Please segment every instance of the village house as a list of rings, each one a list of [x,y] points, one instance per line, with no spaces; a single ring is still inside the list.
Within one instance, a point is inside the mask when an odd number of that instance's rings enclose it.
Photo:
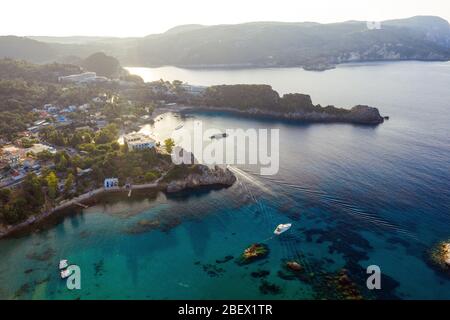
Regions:
[[[118,178],[106,178],[104,181],[104,188],[107,189],[108,189],[120,186],[119,185],[119,183]]]

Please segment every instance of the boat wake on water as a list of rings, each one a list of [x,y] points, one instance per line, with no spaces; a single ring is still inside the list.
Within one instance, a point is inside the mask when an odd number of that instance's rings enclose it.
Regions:
[[[256,179],[255,177],[239,168],[228,165],[227,168],[231,171],[252,184],[253,185],[257,187],[264,192],[269,194],[276,197],[276,193],[270,189],[264,184]]]

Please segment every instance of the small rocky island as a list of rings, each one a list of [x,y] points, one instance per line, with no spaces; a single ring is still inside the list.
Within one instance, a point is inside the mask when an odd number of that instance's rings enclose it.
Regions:
[[[255,243],[246,248],[239,258],[237,259],[236,263],[239,265],[245,265],[264,258],[267,257],[268,253],[269,253],[269,249],[267,245],[258,243]]]
[[[431,252],[430,258],[434,265],[438,266],[441,270],[445,271],[450,273],[450,240],[448,241],[444,241],[438,244]]]
[[[207,111],[222,111],[236,113],[252,117],[263,117],[306,122],[329,123],[349,123],[365,125],[377,125],[384,122],[384,119],[377,108],[364,105],[359,105],[355,106],[350,109],[340,108],[331,105],[323,107],[320,105],[314,105],[310,96],[305,94],[296,93],[286,94],[280,97],[279,94],[268,85],[221,85],[208,87],[202,95],[190,101],[190,104],[195,106],[187,109]]]

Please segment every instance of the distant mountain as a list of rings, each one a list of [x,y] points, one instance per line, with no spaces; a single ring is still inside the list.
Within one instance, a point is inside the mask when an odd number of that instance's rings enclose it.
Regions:
[[[203,25],[197,24],[190,24],[188,25],[182,25],[174,27],[168,30],[164,33],[165,35],[172,34],[177,34],[186,32],[191,31],[202,29],[208,27]]]
[[[0,58],[12,58],[16,59],[27,60],[33,62],[39,63],[51,61],[55,58],[57,54],[56,50],[49,45],[45,43],[22,37],[8,36],[2,36],[0,39]]]
[[[136,47],[134,64],[149,65],[173,65],[194,67],[199,66],[303,66],[307,68],[319,69],[345,62],[388,60],[450,60],[450,26],[447,21],[437,17],[414,17],[409,19],[385,21],[381,23],[381,29],[368,28],[367,22],[355,21],[329,24],[261,22],[232,25],[220,25],[195,28],[181,32],[167,32],[157,37],[152,36],[139,40]]]
[[[42,42],[50,43],[69,44],[82,44],[100,42],[106,41],[107,42],[113,40],[118,38],[110,37],[106,37],[84,36],[72,36],[64,37],[42,36],[29,36],[27,38]]]
[[[450,49],[450,30],[449,23],[444,19],[438,17],[430,16],[417,16],[411,18],[396,20],[389,20],[384,22],[384,25],[400,27],[408,28],[414,30],[418,33],[425,39],[446,47]]]
[[[194,25],[177,26],[164,33],[151,35],[141,38],[75,37],[56,38],[52,37],[32,37],[41,41],[15,37],[0,37],[0,57],[7,57],[25,59],[36,62],[57,61],[69,61],[79,57],[83,59],[96,52],[103,52],[119,59],[122,65],[149,66],[171,65],[189,67],[273,67],[296,66],[317,70],[328,69],[339,63],[354,62],[396,60],[422,60],[426,61],[443,60],[450,60],[450,25],[445,19],[432,16],[419,16],[406,19],[382,21],[379,29],[368,26],[364,21],[349,21],[340,23],[322,24],[311,22],[294,23],[272,22],[256,22],[232,25],[216,25],[212,26]]]

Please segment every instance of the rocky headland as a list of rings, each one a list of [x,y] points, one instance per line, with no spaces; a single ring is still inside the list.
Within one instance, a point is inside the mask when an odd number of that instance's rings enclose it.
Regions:
[[[366,105],[357,105],[349,109],[345,108],[340,108],[330,105],[324,107],[319,104],[313,104],[311,97],[307,94],[295,93],[285,94],[281,96],[268,85],[249,85],[240,84],[236,85],[221,85],[208,87],[202,95],[195,100],[191,101],[189,105],[182,110],[224,112],[235,113],[241,116],[256,117],[285,120],[291,121],[325,123],[348,123],[364,125],[377,125],[383,123],[384,119],[377,108]]]
[[[381,116],[379,111],[377,108],[364,105],[356,105],[345,113],[335,114],[330,113],[313,111],[309,112],[304,111],[292,112],[283,112],[264,110],[254,108],[246,110],[240,110],[236,108],[225,108],[196,106],[190,106],[183,109],[183,112],[195,111],[210,112],[222,112],[239,114],[241,116],[256,118],[267,118],[281,120],[315,123],[346,123],[364,125],[377,125],[383,123],[385,119]]]
[[[171,182],[165,181],[168,179],[162,179],[161,185],[167,193],[172,193],[181,191],[185,189],[189,189],[204,186],[231,186],[236,181],[236,177],[234,175],[229,169],[218,166],[209,167],[209,166],[198,164],[190,166],[182,165],[174,167],[167,175]]]

